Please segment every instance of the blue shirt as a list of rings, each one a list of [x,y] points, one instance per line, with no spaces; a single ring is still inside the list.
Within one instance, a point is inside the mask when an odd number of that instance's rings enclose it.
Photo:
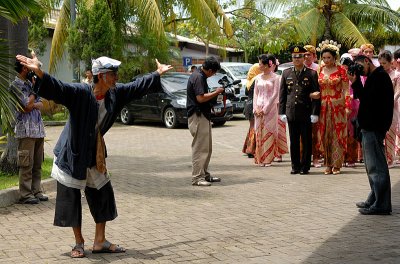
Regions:
[[[14,131],[15,133],[15,138],[45,138],[45,132],[40,110],[34,108],[29,112],[25,112],[21,110],[16,112],[16,122]],[[27,80],[25,81],[16,76],[15,79],[12,83],[10,87],[11,91],[18,97],[22,107],[26,107],[29,99],[29,96],[32,92],[32,83]],[[36,98],[35,102],[40,102],[40,98]]]

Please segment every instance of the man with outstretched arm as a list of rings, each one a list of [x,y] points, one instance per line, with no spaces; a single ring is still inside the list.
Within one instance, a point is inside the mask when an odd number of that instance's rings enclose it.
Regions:
[[[92,61],[93,84],[75,83],[65,83],[56,79],[41,70],[40,63],[36,57],[32,59],[17,54],[17,59],[26,67],[34,71],[38,78],[36,89],[37,94],[47,99],[52,100],[67,107],[69,111],[69,118],[62,132],[54,150],[55,157],[51,176],[57,180],[57,192],[54,225],[65,227],[72,227],[76,243],[71,252],[71,258],[80,258],[85,256],[84,249],[84,239],[82,233],[82,211],[80,190],[85,190],[85,195],[92,215],[96,224],[95,229],[95,235],[92,253],[116,253],[125,252],[125,249],[106,240],[105,233],[106,222],[117,218],[117,212],[113,189],[110,181],[105,162],[106,154],[106,147],[102,136],[111,128],[123,106],[133,99],[139,98],[160,85],[160,75],[173,68],[169,65],[160,64],[156,59],[157,71],[137,79],[133,82],[124,84],[118,82],[118,68],[121,62],[107,57],[101,57]]]

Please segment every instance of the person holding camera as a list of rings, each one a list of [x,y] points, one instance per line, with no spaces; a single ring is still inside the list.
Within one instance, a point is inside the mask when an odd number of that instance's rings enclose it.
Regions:
[[[17,73],[18,73],[11,85],[10,89],[18,98],[23,109],[17,109],[15,128],[15,137],[18,141],[17,162],[19,169],[19,188],[20,196],[19,203],[28,204],[37,204],[41,201],[47,201],[48,197],[42,194],[41,185],[42,164],[44,156],[44,142],[45,132],[40,110],[43,106],[41,99],[34,93],[32,83],[35,77],[32,71],[27,67],[23,65],[17,60],[14,67]]]
[[[93,84],[77,83],[65,83],[42,71],[40,67],[40,63],[36,57],[32,59],[17,54],[17,59],[27,68],[34,71],[40,81],[35,88],[38,94],[47,99],[56,101],[68,108],[69,112],[69,118],[54,149],[55,158],[53,162],[52,177],[57,180],[57,193],[55,209],[54,226],[71,227],[75,237],[75,245],[69,255],[73,258],[81,258],[85,256],[82,229],[82,217],[81,190],[85,190],[85,196],[93,218],[95,222],[95,235],[93,244],[92,253],[118,253],[125,252],[124,248],[107,241],[105,232],[106,222],[114,220],[117,216],[117,211],[113,188],[111,184],[105,160],[107,155],[105,143],[103,137],[112,126],[124,105],[133,99],[141,97],[160,85],[160,75],[172,68],[172,66],[161,64],[156,60],[158,70],[126,84],[118,83],[118,69],[121,62],[104,56],[92,61]]]
[[[189,78],[187,86],[187,104],[188,124],[189,130],[193,138],[192,145],[192,185],[197,186],[210,186],[212,182],[221,182],[220,178],[211,176],[208,170],[208,168],[212,152],[212,143],[211,124],[210,120],[211,114],[211,107],[210,100],[224,92],[224,88],[220,87],[213,92],[209,92],[209,88],[206,79],[216,74],[216,73],[221,67],[216,57],[211,56],[206,58],[201,68],[194,71]]]
[[[263,72],[255,78],[253,105],[253,109],[255,120],[254,126],[256,138],[255,163],[262,167],[270,167],[275,157],[280,161],[282,161],[282,155],[288,152],[286,137],[286,124],[279,119],[278,112],[279,94],[280,76],[274,73],[277,66],[277,62],[275,56],[268,54],[263,54],[258,57],[259,61],[259,69]]]
[[[389,130],[392,122],[394,102],[394,94],[393,85],[389,75],[382,66],[376,67],[370,58],[364,55],[360,55],[353,59],[359,68],[349,67],[348,77],[352,83],[352,87],[355,95],[359,98],[360,102],[357,118],[361,131],[361,140],[365,167],[368,177],[371,190],[365,201],[356,203],[360,213],[366,215],[387,215],[392,212],[391,197],[391,188],[390,177],[385,152],[384,141],[386,132]],[[361,80],[360,75],[367,77],[364,86]]]
[[[310,169],[311,162],[312,134],[312,128],[311,124],[318,122],[318,118],[320,107],[320,99],[312,99],[313,95],[319,96],[319,88],[317,76],[317,72],[304,66],[304,53],[307,51],[301,46],[292,46],[290,50],[294,67],[284,70],[281,77],[279,99],[279,118],[284,122],[288,122],[290,141],[290,151],[292,167],[291,174],[308,174]],[[303,147],[300,156],[300,139]]]

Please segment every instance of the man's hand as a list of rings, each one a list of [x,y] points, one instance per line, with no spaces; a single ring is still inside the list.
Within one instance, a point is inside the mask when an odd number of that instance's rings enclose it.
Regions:
[[[353,83],[357,80],[357,76],[355,75],[353,75],[347,74],[348,78],[351,82],[352,83]]]
[[[22,65],[26,66],[29,69],[35,72],[36,75],[40,78],[44,77],[43,76],[43,71],[41,70],[41,66],[42,64],[34,54],[32,59],[22,55],[18,55],[17,54],[16,59],[20,61]]]
[[[314,100],[320,99],[320,92],[316,91],[317,92],[310,93],[310,95],[309,95],[311,99],[316,99]]]
[[[160,62],[156,59],[155,59],[157,66],[157,72],[161,75],[166,72],[172,69],[173,67],[170,65],[163,64],[159,63]]]
[[[223,93],[224,92],[224,88],[220,87],[215,90],[215,91],[217,95]]]

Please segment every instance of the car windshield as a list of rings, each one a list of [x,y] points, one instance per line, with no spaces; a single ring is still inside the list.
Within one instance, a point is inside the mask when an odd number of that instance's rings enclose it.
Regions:
[[[183,90],[186,90],[187,88],[188,78],[189,80],[190,75],[185,74],[167,75],[167,74],[162,76],[161,81],[164,88],[168,91],[172,93]]]
[[[247,74],[249,70],[252,65],[251,64],[245,65],[233,65],[227,66],[232,73],[234,77],[235,77],[238,79],[245,79],[247,78]]]

